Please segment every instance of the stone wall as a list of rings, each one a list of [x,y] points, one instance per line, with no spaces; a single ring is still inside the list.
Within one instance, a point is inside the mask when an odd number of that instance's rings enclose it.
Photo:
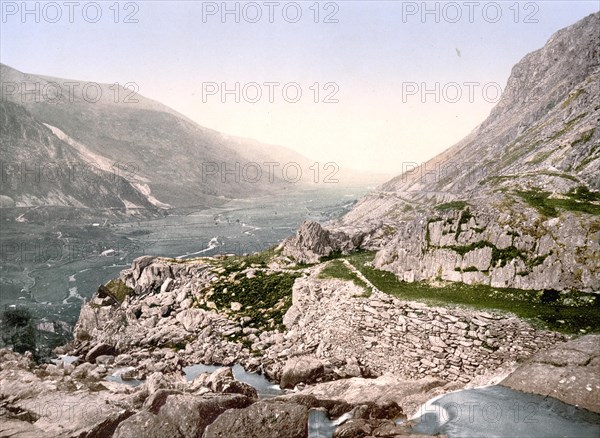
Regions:
[[[301,354],[309,350],[318,358],[332,362],[354,356],[373,375],[389,373],[411,378],[418,378],[427,375],[466,382],[476,375],[495,369],[504,362],[520,360],[539,350],[565,339],[561,334],[536,329],[514,316],[485,312],[434,307],[414,302],[404,302],[376,291],[368,298],[361,297],[362,289],[349,282],[337,280],[318,280],[313,277],[297,280],[294,289],[294,303],[286,316],[285,322],[288,328],[284,343],[277,348],[288,355]]]
[[[376,376],[388,373],[407,378],[434,377],[452,381],[468,382],[476,375],[492,372],[504,363],[521,360],[566,338],[560,334],[536,329],[514,316],[455,308],[440,308],[414,302],[405,302],[375,290],[367,297],[364,289],[349,281],[318,278],[324,264],[310,268],[294,283],[292,305],[283,318],[286,329],[283,333],[272,331],[259,332],[246,326],[243,319],[194,307],[192,301],[201,299],[217,269],[202,262],[173,263],[164,259],[140,258],[135,261],[132,268],[122,272],[121,279],[137,292],[119,305],[97,297],[84,306],[76,330],[76,336],[82,340],[88,339],[88,349],[100,343],[112,344],[121,352],[130,356],[128,364],[136,367],[141,378],[146,373],[179,369],[182,364],[206,363],[225,364],[239,363],[251,370],[262,369],[271,379],[279,380],[288,361],[299,356],[314,357],[322,362],[331,377]]]

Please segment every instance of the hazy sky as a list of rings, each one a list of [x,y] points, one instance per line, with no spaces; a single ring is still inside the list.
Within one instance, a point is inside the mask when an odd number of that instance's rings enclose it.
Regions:
[[[516,2],[378,2],[374,1],[302,2],[228,2],[224,7],[231,12],[223,16],[223,3],[194,1],[170,2],[149,1],[127,2],[79,2],[71,7],[67,2],[28,2],[25,16],[21,2],[2,1],[0,61],[24,72],[99,82],[136,82],[141,94],[167,104],[208,128],[293,148],[318,161],[336,161],[340,166],[397,174],[405,161],[422,162],[452,145],[483,121],[497,100],[497,90],[504,87],[513,65],[529,52],[542,47],[552,33],[598,10],[599,1],[586,1]],[[235,91],[222,95],[223,88]]]

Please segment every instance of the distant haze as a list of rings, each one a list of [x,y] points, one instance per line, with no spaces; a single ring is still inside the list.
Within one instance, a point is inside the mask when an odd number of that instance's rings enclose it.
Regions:
[[[512,66],[529,52],[543,46],[552,33],[598,10],[598,1],[508,2],[478,2],[471,12],[465,2],[446,3],[440,2],[321,2],[316,9],[311,2],[283,2],[271,12],[264,2],[226,4],[233,13],[221,17],[222,2],[122,2],[118,11],[111,9],[112,2],[100,2],[102,15],[94,24],[95,11],[74,9],[70,24],[68,8],[59,2],[61,17],[42,3],[28,2],[29,14],[22,15],[22,2],[2,2],[1,62],[25,72],[109,83],[136,82],[139,93],[168,105],[202,125],[227,133],[288,147],[321,162],[334,161],[343,167],[398,175],[404,162],[423,162],[460,140],[488,115],[496,100],[496,84],[504,88]],[[234,94],[221,95],[222,82],[232,91],[239,82],[240,103],[236,103]],[[269,86],[264,83],[280,83],[273,86],[273,103],[269,102]],[[299,86],[302,96],[297,103],[291,103]],[[298,4],[303,15],[295,24],[296,10]],[[287,101],[282,94],[283,85],[295,83],[287,88]],[[257,87],[249,83],[259,84],[262,97],[257,99]],[[422,83],[432,92],[423,96]],[[255,23],[248,22],[256,20],[258,8],[263,17]],[[432,12],[423,16],[422,7]],[[139,21],[126,24],[128,17]],[[499,4],[501,16],[495,15]]]

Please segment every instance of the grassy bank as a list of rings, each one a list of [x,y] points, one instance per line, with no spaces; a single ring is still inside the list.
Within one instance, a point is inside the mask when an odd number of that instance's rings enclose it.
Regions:
[[[376,269],[370,266],[375,253],[358,253],[348,256],[348,260],[372,283],[381,291],[403,300],[419,301],[434,305],[454,305],[477,309],[490,309],[512,313],[531,322],[535,325],[566,333],[600,332],[600,297],[593,294],[574,291],[553,294],[540,291],[508,288],[497,288],[485,285],[469,285],[457,282],[445,282],[435,286],[427,282],[419,282],[409,283],[399,280],[393,273]]]

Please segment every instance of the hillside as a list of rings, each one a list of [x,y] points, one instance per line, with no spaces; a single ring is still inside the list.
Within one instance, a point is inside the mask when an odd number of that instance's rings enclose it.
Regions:
[[[128,209],[131,214],[156,210],[156,206],[142,193],[108,164],[100,163],[94,167],[89,166],[90,162],[81,150],[77,150],[57,136],[49,127],[43,124],[24,108],[11,102],[0,102],[0,137],[2,141],[2,207],[14,207],[34,205],[57,206],[57,205],[81,208],[114,209],[123,213]]]
[[[123,169],[122,175],[145,197],[158,207],[180,207],[203,208],[223,204],[227,199],[266,195],[284,189],[292,190],[302,188],[308,180],[308,169],[312,163],[302,155],[282,147],[262,144],[256,141],[232,137],[200,126],[165,105],[123,88],[108,84],[88,85],[92,82],[49,77],[23,73],[5,65],[0,65],[0,75],[5,86],[3,100],[19,105],[29,113],[29,120],[46,126],[66,144],[63,148],[71,148],[86,161],[111,166],[115,163]],[[286,181],[281,172],[281,166],[291,161],[299,163],[307,176],[297,184]],[[3,157],[6,162],[16,162],[21,152],[11,146]],[[281,163],[270,181],[265,161]],[[263,176],[257,176],[250,166],[244,174],[244,164],[255,162],[261,166]],[[17,134],[3,130],[2,142],[7,143]],[[221,167],[233,172],[238,164],[237,175],[229,173],[222,178]],[[33,197],[16,199],[16,204],[25,205]],[[37,155],[39,159],[45,160],[53,157]],[[36,90],[40,91],[28,93],[22,90]],[[54,197],[56,202],[65,197]],[[2,192],[4,196],[16,195]]]
[[[308,228],[301,229],[298,236],[287,242],[287,253],[303,259],[307,248],[306,242],[311,242],[313,256],[322,248],[347,250],[356,247],[378,250],[374,263],[377,268],[390,271],[403,281],[440,280],[525,289],[600,290],[600,129],[600,89],[600,14],[596,13],[554,34],[543,48],[526,56],[514,66],[501,100],[485,121],[463,140],[418,168],[392,179],[364,198],[341,221],[326,225],[332,233],[328,245],[316,245]]]

